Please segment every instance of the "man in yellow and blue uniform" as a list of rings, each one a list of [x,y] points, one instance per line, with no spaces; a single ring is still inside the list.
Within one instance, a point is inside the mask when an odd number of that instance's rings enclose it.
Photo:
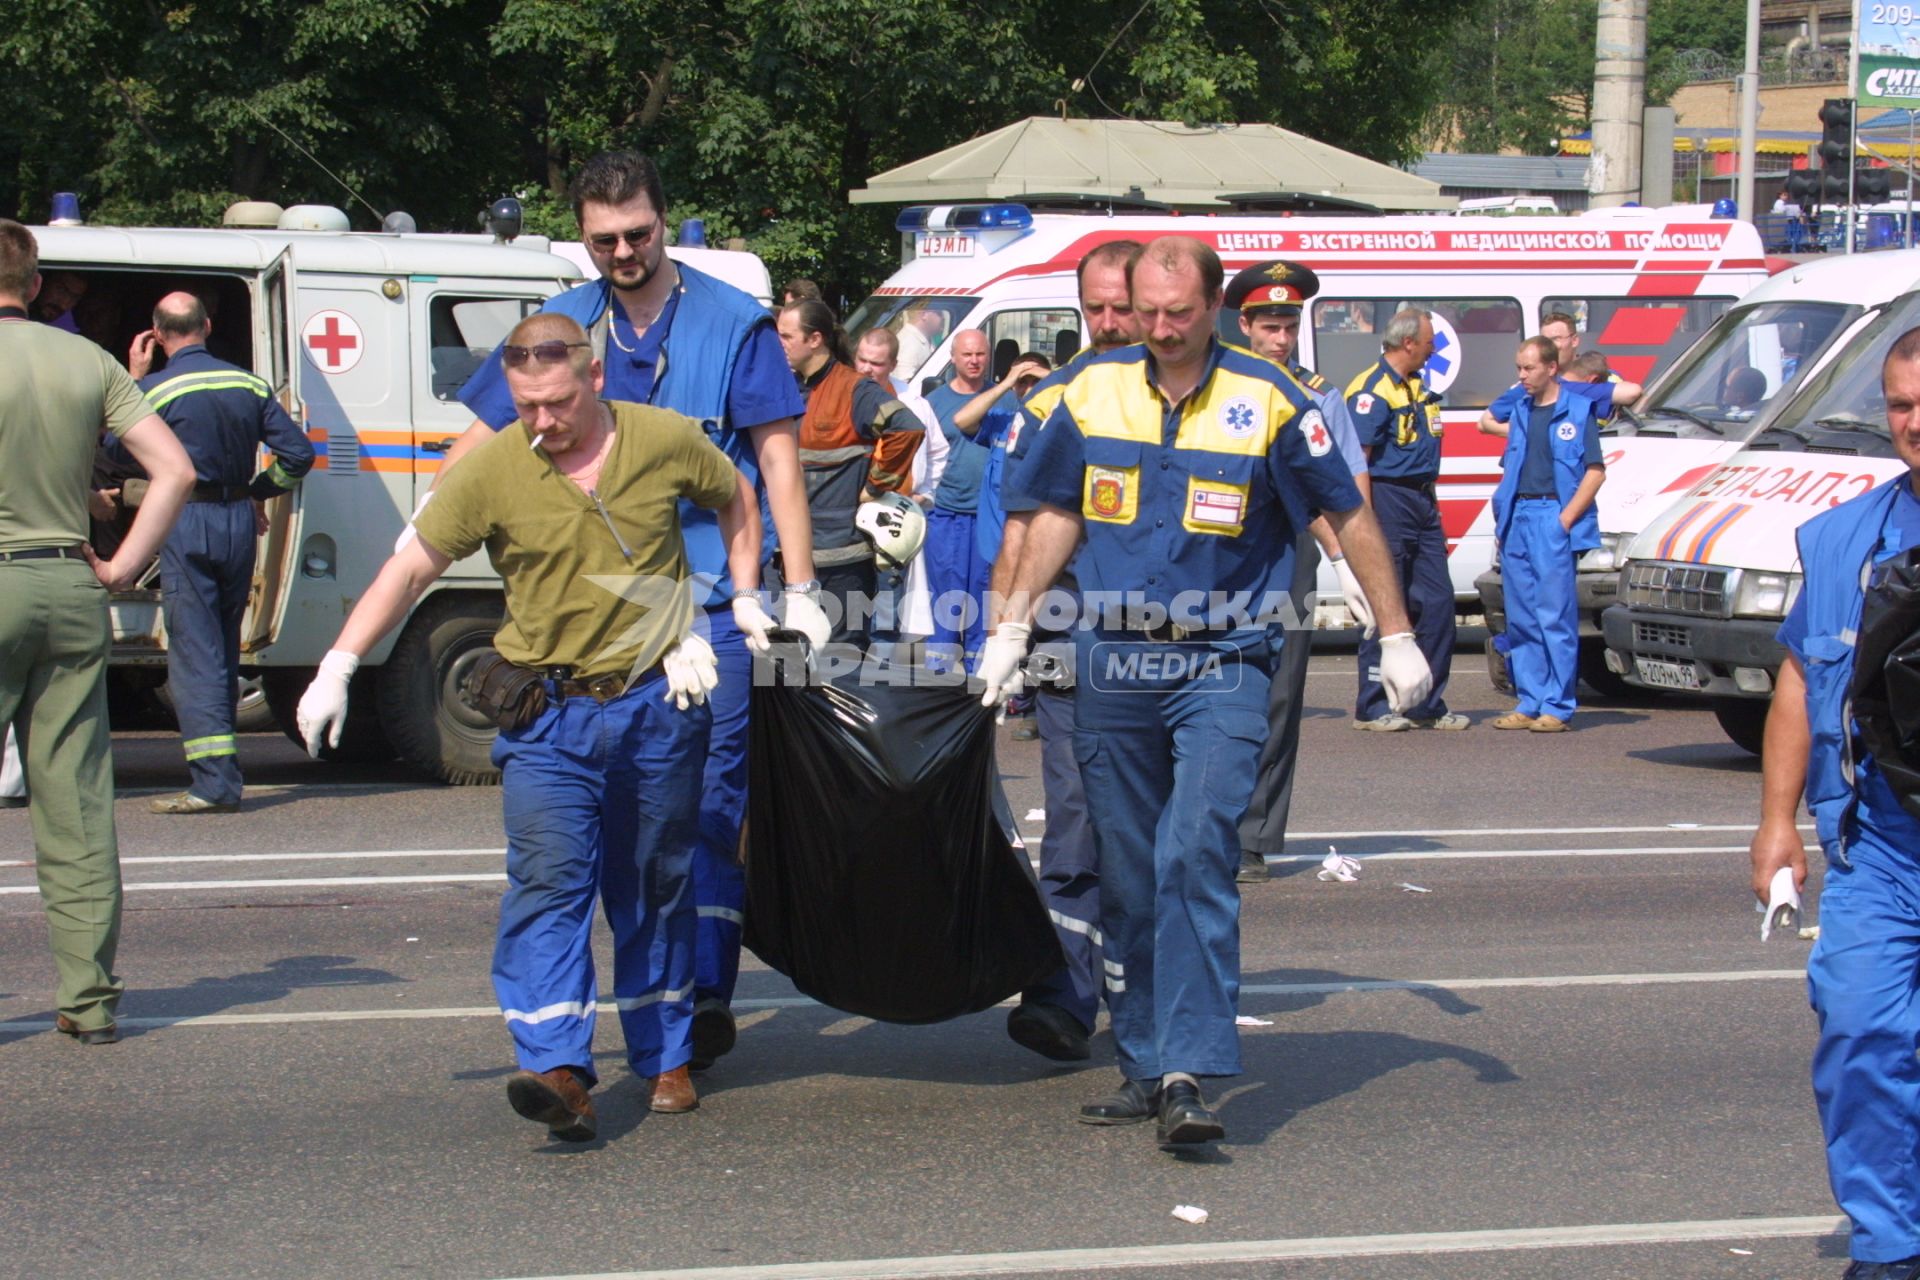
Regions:
[[[1796,816],[1803,792],[1827,864],[1820,906],[1820,932],[1807,965],[1809,996],[1820,1023],[1811,1076],[1835,1200],[1851,1220],[1849,1280],[1916,1280],[1920,1275],[1920,1075],[1914,1014],[1920,982],[1920,824],[1903,805],[1887,774],[1858,740],[1851,695],[1866,586],[1877,568],[1920,544],[1920,328],[1894,341],[1882,369],[1889,435],[1907,472],[1804,523],[1796,535],[1805,584],[1777,635],[1789,652],[1779,671],[1766,728],[1761,822],[1750,846],[1753,890],[1764,905],[1777,872],[1790,867],[1797,888],[1804,890],[1809,866]]]
[[[1381,673],[1396,708],[1424,697],[1425,669],[1405,622],[1379,533],[1310,398],[1284,369],[1213,338],[1224,276],[1217,254],[1195,239],[1167,236],[1146,246],[1130,274],[1132,300],[1147,343],[1094,356],[1082,366],[1033,442],[1018,483],[1039,505],[1031,516],[1006,615],[982,653],[983,702],[996,703],[1018,688],[1034,602],[1083,542],[1077,570],[1087,609],[1076,635],[1076,754],[1096,828],[1103,941],[1125,978],[1107,987],[1123,1087],[1080,1113],[1087,1123],[1114,1124],[1157,1118],[1160,1143],[1181,1146],[1217,1140],[1225,1131],[1200,1094],[1198,1078],[1238,1074],[1238,823],[1249,796],[1264,739],[1271,655],[1285,633],[1272,624],[1290,581],[1293,537],[1317,510],[1333,519],[1389,635]]]
[[[1444,699],[1454,647],[1454,597],[1436,491],[1441,459],[1441,422],[1420,374],[1434,347],[1430,312],[1405,307],[1393,316],[1382,335],[1382,357],[1347,384],[1347,405],[1361,443],[1367,451],[1372,482],[1371,501],[1387,543],[1419,646],[1432,674],[1431,694],[1402,715],[1389,708],[1379,678],[1380,642],[1368,636],[1359,647],[1359,689],[1354,727],[1382,731],[1401,731],[1413,728],[1461,730],[1469,726],[1466,716],[1448,712]]]
[[[140,378],[139,386],[184,446],[197,472],[193,493],[160,554],[162,597],[168,637],[168,682],[190,775],[188,790],[149,802],[154,813],[185,814],[238,811],[243,789],[234,724],[240,633],[254,567],[257,532],[255,504],[293,489],[313,465],[314,449],[262,377],[210,355],[205,345],[212,327],[203,304],[194,295],[177,291],[161,299],[153,314],[153,330],[138,337],[129,357],[136,373],[144,373],[156,345],[168,356],[163,371]],[[267,468],[254,474],[262,445],[276,458]]]

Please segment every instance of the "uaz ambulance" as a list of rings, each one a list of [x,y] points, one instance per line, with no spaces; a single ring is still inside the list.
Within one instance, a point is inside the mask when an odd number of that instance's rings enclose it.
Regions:
[[[986,331],[997,379],[1021,351],[1037,350],[1060,362],[1078,350],[1081,330],[1073,268],[1100,242],[1176,234],[1197,237],[1220,253],[1228,274],[1267,258],[1304,262],[1320,276],[1320,293],[1306,307],[1299,360],[1341,387],[1381,355],[1379,334],[1397,308],[1412,303],[1434,312],[1435,352],[1423,376],[1442,398],[1443,456],[1439,493],[1456,597],[1469,601],[1492,558],[1492,521],[1483,515],[1499,478],[1500,440],[1477,432],[1478,413],[1514,381],[1514,351],[1554,311],[1574,315],[1621,375],[1644,383],[1693,343],[1727,307],[1767,277],[1761,243],[1751,226],[1683,212],[1644,210],[1566,217],[1284,216],[1268,213],[1098,215],[1003,203],[910,207],[897,217],[905,261],[847,321],[848,333],[914,325],[933,338],[931,353],[915,367],[897,370],[917,388],[950,375],[951,334],[964,327]],[[1243,344],[1234,316],[1221,315],[1221,338]],[[1323,565],[1320,597],[1338,599],[1338,583]]]
[[[532,235],[502,245],[481,237],[296,230],[35,227],[43,272],[72,271],[89,284],[77,315],[85,335],[122,355],[162,294],[183,289],[203,298],[213,319],[210,350],[265,377],[303,425],[318,457],[298,492],[270,502],[242,632],[242,667],[259,677],[276,722],[295,739],[294,708],[317,663],[381,565],[447,450],[473,420],[457,396],[468,377],[520,319],[581,278],[579,269]],[[503,610],[499,582],[483,555],[456,563],[354,677],[349,721],[337,757],[360,759],[404,758],[448,782],[476,782],[498,777],[489,760],[494,725],[461,697],[463,676],[492,640]],[[157,673],[167,644],[158,593],[150,574],[137,589],[114,596],[115,664]],[[286,222],[345,227],[337,209],[301,220],[289,209]]]
[[[1631,684],[1705,693],[1730,739],[1757,754],[1781,650],[1773,636],[1801,586],[1795,532],[1804,521],[1903,471],[1887,431],[1880,369],[1893,340],[1920,323],[1920,251],[1889,251],[1794,267],[1754,295],[1753,302],[1774,320],[1749,343],[1719,346],[1688,363],[1695,386],[1719,386],[1719,409],[1705,396],[1688,415],[1732,428],[1727,402],[1766,381],[1792,377],[1791,362],[1813,362],[1797,389],[1754,415],[1744,428],[1738,453],[1695,468],[1675,490],[1676,500],[1630,544],[1622,577],[1622,600],[1602,615],[1608,664]]]

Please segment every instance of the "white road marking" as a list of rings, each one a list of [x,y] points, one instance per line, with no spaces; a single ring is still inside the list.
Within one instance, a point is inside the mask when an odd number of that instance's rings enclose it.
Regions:
[[[1367,830],[1288,833],[1288,840],[1330,840],[1364,838],[1441,837],[1462,836],[1481,837],[1535,835],[1572,835],[1661,833],[1676,829],[1670,824],[1635,826],[1468,828],[1409,830]],[[1690,831],[1712,832],[1755,831],[1755,824],[1732,824],[1718,825],[1702,824],[1683,828]],[[1813,823],[1802,823],[1796,829],[1813,830]]]
[[[505,873],[388,876],[357,876],[279,879],[133,882],[123,884],[124,892],[163,890],[173,891],[269,889],[308,887],[380,886],[401,884],[505,882]],[[0,895],[38,893],[37,885],[0,887]]]
[[[1845,1231],[1846,1219],[1828,1214],[1797,1217],[1757,1218],[1263,1240],[912,1257],[598,1273],[539,1277],[528,1280],[912,1280],[916,1278],[1069,1273],[1084,1274],[1112,1270],[1277,1262],[1294,1260],[1517,1251],[1715,1241],[1824,1237]]]
[[[1477,990],[1607,986],[1684,985],[1708,983],[1757,982],[1805,979],[1804,969],[1753,970],[1562,975],[1436,979],[1359,979],[1341,982],[1243,985],[1242,995],[1278,996],[1383,991]],[[150,1028],[284,1025],[288,1024],[501,1017],[494,1006],[133,1017],[119,1018],[122,1026]],[[809,997],[737,998],[731,1006],[737,1011],[821,1007]],[[35,1033],[53,1029],[52,1021],[0,1022],[0,1033]],[[841,1034],[866,1024],[866,1019],[847,1017],[833,1023],[822,1033]],[[613,1015],[617,1011],[611,1001],[595,1006],[600,1014]],[[999,1007],[1009,1007],[1016,1002],[1011,997]]]
[[[1372,852],[1351,851],[1349,856],[1363,864],[1376,861],[1502,859],[1516,858],[1662,855],[1747,852],[1749,845],[1704,846],[1697,845],[1491,850],[1439,850]],[[1264,855],[1268,864],[1319,864],[1325,859],[1322,854],[1286,855]]]
[[[505,847],[488,848],[290,852],[250,854],[172,854],[126,857],[121,858],[121,866],[214,863],[260,863],[325,860],[365,860],[421,858],[505,857]],[[0,868],[33,866],[29,860],[0,860]]]

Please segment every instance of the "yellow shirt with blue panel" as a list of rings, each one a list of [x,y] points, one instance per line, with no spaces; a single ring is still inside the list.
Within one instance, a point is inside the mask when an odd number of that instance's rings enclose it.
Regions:
[[[1348,411],[1361,443],[1369,458],[1371,474],[1376,478],[1412,482],[1433,482],[1440,472],[1441,419],[1431,408],[1432,401],[1418,372],[1403,378],[1383,356],[1349,382],[1347,389]]]

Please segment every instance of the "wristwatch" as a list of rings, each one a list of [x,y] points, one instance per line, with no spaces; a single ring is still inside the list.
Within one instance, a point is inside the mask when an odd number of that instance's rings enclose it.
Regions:
[[[783,588],[786,593],[793,593],[816,597],[821,592],[821,582],[815,577],[804,582],[790,583]]]

